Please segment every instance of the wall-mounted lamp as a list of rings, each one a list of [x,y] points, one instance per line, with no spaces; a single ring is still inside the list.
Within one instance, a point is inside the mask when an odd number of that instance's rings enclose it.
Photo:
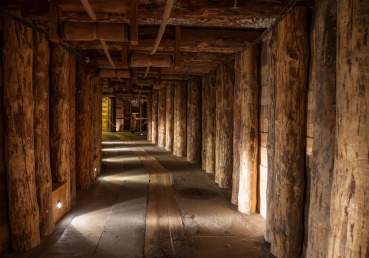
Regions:
[[[58,210],[60,210],[62,206],[62,204],[60,200],[59,201],[58,199],[57,204],[56,206]]]

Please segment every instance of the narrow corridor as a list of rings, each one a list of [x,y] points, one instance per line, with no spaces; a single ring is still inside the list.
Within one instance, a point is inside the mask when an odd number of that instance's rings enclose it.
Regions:
[[[102,146],[103,154],[103,173],[89,190],[78,192],[78,203],[57,223],[55,233],[43,238],[40,246],[30,252],[22,253],[8,253],[3,257],[152,257],[272,257],[263,239],[265,220],[258,214],[247,216],[239,213],[199,165],[190,163],[150,143],[142,136],[125,133],[104,133]]]

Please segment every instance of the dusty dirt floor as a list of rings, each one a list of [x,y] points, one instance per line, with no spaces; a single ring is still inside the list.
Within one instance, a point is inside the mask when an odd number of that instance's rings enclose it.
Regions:
[[[146,136],[139,133],[121,132],[117,133],[104,133],[102,145],[103,157],[103,171],[91,188],[77,193],[78,203],[57,223],[55,232],[43,238],[40,246],[28,252],[18,253],[11,251],[1,257],[130,257],[220,257],[241,257],[245,258],[264,257],[273,257],[269,252],[269,246],[263,239],[265,221],[258,213],[250,216],[239,213],[234,205],[230,203],[230,192],[214,185],[213,176],[203,171],[200,165],[187,162],[185,158],[177,157],[147,141]]]

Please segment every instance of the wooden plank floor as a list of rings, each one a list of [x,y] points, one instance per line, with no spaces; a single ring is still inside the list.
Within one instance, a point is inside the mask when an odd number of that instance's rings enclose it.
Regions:
[[[78,202],[67,215],[58,222],[54,233],[42,239],[41,245],[32,251],[21,253],[8,252],[3,257],[199,257],[272,257],[268,251],[268,247],[263,241],[263,229],[266,221],[259,215],[247,216],[239,213],[216,186],[211,178],[202,170],[200,165],[192,164],[146,141],[143,136],[137,136],[130,133],[105,133],[103,136],[104,172],[90,189],[85,191],[78,191]]]

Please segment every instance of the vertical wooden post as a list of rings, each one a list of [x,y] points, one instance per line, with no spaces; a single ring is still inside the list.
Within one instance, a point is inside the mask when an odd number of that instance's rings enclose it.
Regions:
[[[152,135],[152,143],[157,144],[158,142],[158,92],[157,90],[153,92],[152,97]]]
[[[111,123],[111,132],[116,132],[116,99],[117,98],[113,97],[111,98],[110,99],[111,107],[110,112],[111,110],[110,114],[110,118],[109,118],[111,122],[110,125]],[[132,126],[131,127],[132,129]]]
[[[327,248],[329,244],[330,222],[330,208],[332,181],[332,172],[334,168],[335,138],[336,110],[336,54],[337,48],[336,44],[337,8],[337,4],[335,0],[317,0],[315,8],[315,19],[314,23],[315,37],[315,49],[313,54],[315,61],[315,75],[312,79],[314,82],[316,95],[314,97],[316,105],[315,112],[313,156],[311,175],[309,227],[307,257],[327,257]]]
[[[77,189],[84,190],[89,188],[91,183],[90,175],[90,171],[91,167],[89,156],[89,145],[91,128],[90,127],[89,110],[90,86],[90,72],[87,66],[77,61],[77,70],[76,93],[76,179]]]
[[[257,196],[258,157],[258,93],[259,89],[258,80],[258,62],[257,58],[258,54],[258,50],[257,45],[248,49],[239,56],[238,63],[241,67],[239,76],[241,76],[240,82],[242,86],[240,91],[241,97],[240,99],[241,105],[240,109],[241,115],[240,141],[241,145],[239,149],[239,183],[238,206],[238,210],[243,213],[250,214],[256,212]]]
[[[330,208],[330,220],[331,231],[327,257],[369,257],[369,209],[368,205],[369,201],[369,154],[369,77],[368,70],[369,50],[368,39],[369,26],[368,22],[369,2],[357,0],[348,1],[337,0],[337,67],[336,80],[337,84],[336,115],[336,134],[335,155]]]
[[[278,45],[277,52],[276,64],[278,64],[276,72],[275,99],[275,117],[274,178],[274,193],[273,191],[275,205],[272,210],[268,210],[268,213],[273,213],[274,217],[272,222],[271,241],[271,253],[278,257],[297,257],[301,254],[302,230],[302,220],[304,185],[305,135],[306,116],[305,95],[307,87],[308,65],[307,14],[306,8],[302,7],[293,7],[278,25],[276,29]],[[296,20],[301,21],[296,24]]]
[[[102,144],[101,146],[102,140],[102,90],[101,81],[102,80],[98,79],[98,89],[96,99],[97,103],[96,101],[98,115],[97,128],[98,132],[97,137],[97,143],[96,150],[98,154],[97,170],[97,174],[100,175],[102,171]]]
[[[70,86],[69,90],[70,98],[69,108],[70,116],[69,114],[70,126],[69,130],[70,140],[70,196],[71,206],[77,203],[76,196],[76,149],[75,151],[76,146],[75,142],[76,142],[75,138],[76,118],[76,59],[70,55],[69,60],[70,69],[69,74],[69,86]]]
[[[94,76],[91,81],[91,88],[92,92],[91,97],[91,109],[90,114],[92,117],[92,123],[91,128],[93,132],[93,141],[91,141],[92,145],[92,151],[93,167],[90,169],[93,174],[92,180],[94,180],[100,172],[101,163],[101,155],[100,157],[101,149],[101,128],[100,124],[101,118],[99,114],[101,109],[102,109],[101,102],[100,91],[101,93],[100,84],[100,80],[98,76]]]
[[[33,82],[35,102],[34,118],[35,168],[36,181],[37,197],[39,209],[40,235],[45,236],[50,234],[55,230],[55,225],[53,220],[52,197],[52,176],[50,162],[49,119],[49,74],[50,54],[49,43],[45,36],[37,32],[33,32],[34,53],[33,58]]]
[[[36,247],[40,242],[39,219],[39,212],[36,194],[35,169],[34,148],[34,102],[32,80],[33,48],[32,30],[27,28],[8,19],[4,19],[4,45],[3,49],[4,59],[4,92],[5,122],[5,158],[7,173],[8,202],[12,247],[17,251],[25,251]]]
[[[174,136],[173,138],[174,128],[174,101],[174,85],[172,85],[167,87],[166,92],[166,146],[166,150],[169,151],[173,151],[173,144]]]
[[[69,54],[53,43],[50,66],[51,80],[51,134],[50,138],[51,154],[51,169],[53,177],[53,181],[60,182],[65,182],[67,185],[67,189],[70,189],[70,156],[69,133],[69,104],[70,100],[69,91]],[[70,198],[70,191],[67,191],[67,196],[66,196],[68,211],[71,207]]]
[[[194,163],[201,163],[201,151],[202,149],[201,144],[202,139],[201,130],[201,121],[202,117],[201,110],[201,100],[202,90],[201,79],[197,79],[188,82],[187,103],[187,161]]]
[[[161,88],[158,93],[158,146],[161,147],[165,147],[166,137],[166,88]]]
[[[152,140],[152,94],[151,94],[146,98],[148,98],[147,103],[147,140],[151,142]]]
[[[185,157],[187,153],[187,130],[186,132],[187,124],[187,81],[181,81],[175,86],[174,99],[174,139],[173,154],[181,157]]]
[[[235,72],[234,67],[234,61],[232,61],[222,67],[216,72],[217,80],[217,89],[216,123],[216,151],[215,182],[218,183],[220,188],[232,188],[233,156],[233,101]]]

